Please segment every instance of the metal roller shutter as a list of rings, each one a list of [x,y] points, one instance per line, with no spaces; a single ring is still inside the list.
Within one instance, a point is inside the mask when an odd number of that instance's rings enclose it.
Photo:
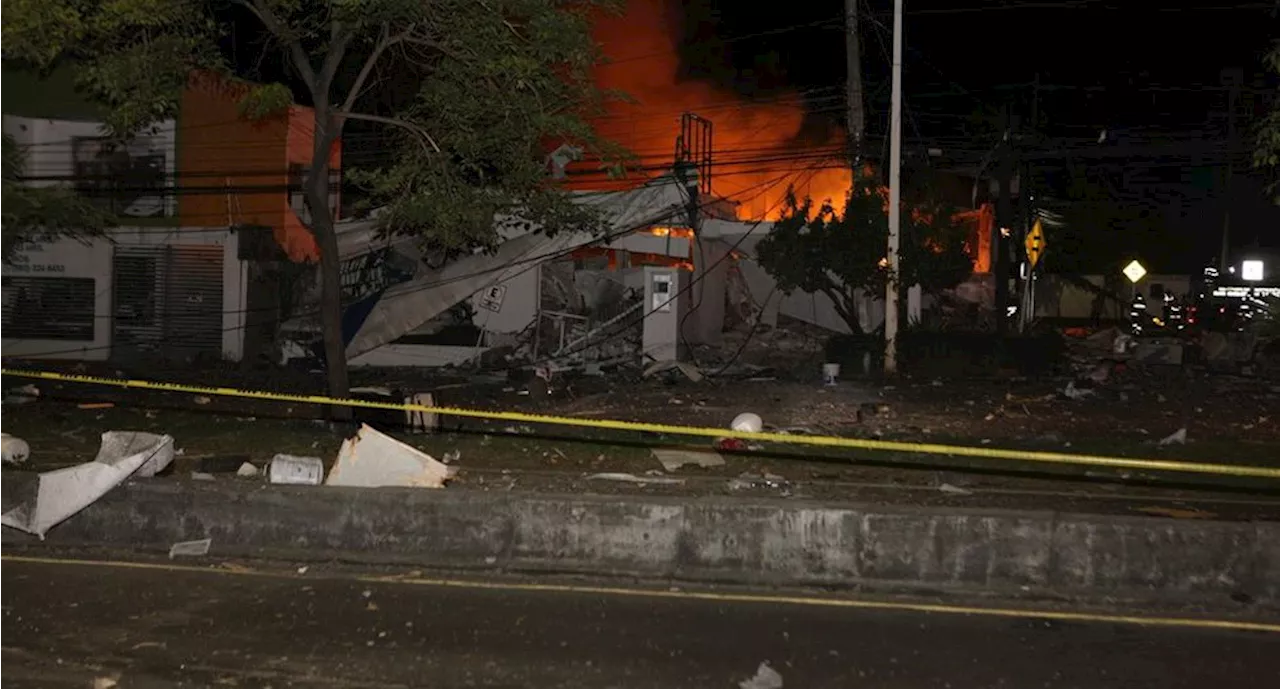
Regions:
[[[113,354],[122,357],[156,354],[168,359],[180,359],[203,354],[220,356],[222,348],[223,284],[223,249],[220,245],[147,247],[121,245],[116,248],[113,263],[115,279],[113,321]]]

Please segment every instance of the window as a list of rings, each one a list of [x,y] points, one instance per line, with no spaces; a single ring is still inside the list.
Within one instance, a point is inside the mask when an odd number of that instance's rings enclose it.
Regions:
[[[95,302],[95,280],[91,278],[56,278],[5,276],[3,280],[3,335],[7,339],[94,341],[96,325]]]
[[[150,140],[142,138],[127,145],[117,145],[102,137],[74,137],[72,141],[73,169],[76,189],[109,213],[132,217],[166,217],[169,213],[168,185],[166,178],[166,159],[163,147],[168,143],[163,139]]]

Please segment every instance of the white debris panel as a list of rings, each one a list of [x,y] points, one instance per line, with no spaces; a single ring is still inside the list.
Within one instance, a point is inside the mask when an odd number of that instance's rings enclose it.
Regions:
[[[339,450],[337,459],[325,483],[328,486],[371,487],[395,486],[410,487],[442,488],[451,473],[448,466],[425,453],[380,432],[367,425],[362,425],[355,436],[344,441]]]
[[[103,434],[101,447],[94,461],[71,467],[41,473],[38,478],[38,487],[33,498],[15,506],[5,505],[0,521],[4,525],[34,534],[43,539],[49,530],[91,504],[131,476],[151,477],[163,470],[173,461],[175,452],[173,437],[142,432],[110,431]]]

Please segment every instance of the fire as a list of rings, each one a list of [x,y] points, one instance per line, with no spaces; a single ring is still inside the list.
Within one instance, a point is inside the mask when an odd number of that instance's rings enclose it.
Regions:
[[[594,34],[609,62],[596,68],[597,83],[601,88],[625,92],[634,102],[610,102],[607,112],[594,123],[600,134],[625,146],[636,155],[643,175],[659,175],[671,166],[682,113],[691,112],[712,121],[712,193],[738,203],[737,214],[741,220],[777,219],[789,184],[800,197],[808,196],[819,202],[829,198],[839,207],[851,184],[851,172],[841,166],[840,152],[845,136],[835,131],[827,142],[800,141],[805,114],[803,97],[799,93],[775,94],[765,102],[754,102],[730,90],[712,84],[680,78],[677,40],[682,34],[679,3],[668,0],[629,0],[624,16],[598,18]],[[580,186],[600,187],[598,176],[589,184],[584,179]]]

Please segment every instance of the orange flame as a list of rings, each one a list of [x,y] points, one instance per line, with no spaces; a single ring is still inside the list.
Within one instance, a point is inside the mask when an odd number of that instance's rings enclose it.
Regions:
[[[594,123],[599,134],[623,145],[637,155],[647,177],[660,174],[671,166],[682,113],[692,112],[713,122],[712,192],[738,204],[737,214],[741,220],[777,219],[789,184],[801,198],[808,196],[819,202],[829,198],[839,207],[851,184],[851,172],[840,165],[839,152],[845,137],[837,131],[821,146],[798,139],[805,117],[803,97],[798,93],[775,94],[766,102],[753,102],[732,91],[705,82],[680,79],[677,41],[682,34],[679,6],[666,0],[629,0],[624,16],[598,18],[593,34],[609,60],[595,72],[598,87],[622,91],[637,102],[610,102],[606,113]],[[579,182],[574,186],[602,188],[598,178]],[[831,153],[831,159],[820,160],[822,151]]]

